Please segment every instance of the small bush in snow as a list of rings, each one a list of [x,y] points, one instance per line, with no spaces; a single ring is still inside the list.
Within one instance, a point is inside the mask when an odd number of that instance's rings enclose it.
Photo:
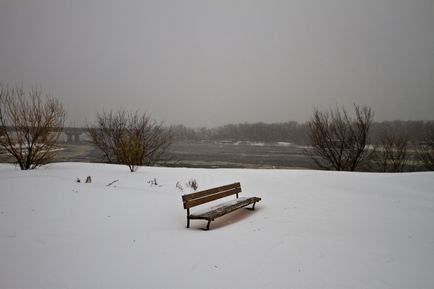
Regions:
[[[158,184],[156,178],[152,179],[154,180],[148,180],[150,181],[146,182],[152,186],[158,186]]]
[[[184,192],[182,191],[184,190],[182,185],[181,185],[179,181],[176,183],[176,187],[180,192]]]
[[[197,190],[198,186],[196,179],[192,178],[194,179],[190,179],[186,184],[186,187],[192,188],[195,192]]]

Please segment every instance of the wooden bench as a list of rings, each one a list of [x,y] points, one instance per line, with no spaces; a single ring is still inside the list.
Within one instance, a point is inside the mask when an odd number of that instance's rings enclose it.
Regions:
[[[208,222],[206,230],[209,230],[210,223],[217,218],[249,205],[253,204],[251,210],[254,210],[255,204],[261,200],[261,198],[255,197],[241,197],[240,199],[238,195],[241,191],[241,186],[239,182],[206,190],[190,194],[186,194],[182,196],[183,203],[184,207],[187,211],[187,228],[190,228],[190,220],[197,219],[207,220]],[[230,196],[232,195],[236,195],[236,199],[226,202],[217,205],[192,214],[190,212],[190,208],[226,197]]]

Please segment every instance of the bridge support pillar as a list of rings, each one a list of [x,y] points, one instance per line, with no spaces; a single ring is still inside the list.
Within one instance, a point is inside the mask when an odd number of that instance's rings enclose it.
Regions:
[[[73,135],[68,133],[66,134],[67,136],[67,143],[72,143],[73,141]]]

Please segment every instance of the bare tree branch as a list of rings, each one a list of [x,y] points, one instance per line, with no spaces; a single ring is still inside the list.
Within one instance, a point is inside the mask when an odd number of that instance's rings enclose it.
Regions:
[[[373,121],[373,114],[371,109],[367,107],[360,107],[354,104],[355,119],[352,119],[344,108],[336,108],[332,110],[324,112],[315,109],[309,125],[312,149],[307,151],[317,165],[323,169],[330,169],[352,171],[356,170],[366,163],[370,155],[370,152],[367,147],[368,141],[368,133]]]
[[[373,158],[373,163],[378,170],[385,172],[402,172],[405,170],[408,159],[408,137],[405,135],[399,135],[395,132],[385,131],[382,136],[380,140],[380,146],[377,147],[375,151],[375,155]]]
[[[170,133],[162,128],[162,125],[154,122],[146,114],[140,115],[137,113],[128,113],[124,111],[118,111],[115,113],[111,111],[97,114],[97,119],[95,123],[88,127],[88,132],[94,143],[102,152],[106,160],[110,163],[126,164],[132,173],[140,166],[146,165],[151,166],[161,159],[169,146],[172,142],[172,137]]]
[[[54,151],[63,128],[66,115],[62,105],[57,99],[47,96],[42,101],[42,90],[34,88],[26,93],[22,87],[10,87],[6,85],[0,85],[0,123],[1,129],[0,146],[16,159],[15,160],[22,170],[33,169],[47,163],[54,157]]]
[[[424,141],[418,145],[417,154],[418,159],[422,165],[424,169],[432,171],[434,170],[434,131],[432,128],[431,130],[427,131]]]

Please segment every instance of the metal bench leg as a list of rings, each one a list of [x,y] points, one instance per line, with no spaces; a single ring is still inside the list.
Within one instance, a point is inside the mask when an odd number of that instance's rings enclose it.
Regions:
[[[248,208],[246,209],[252,210],[256,209],[255,208],[256,201],[255,203],[254,201],[253,206],[252,208]]]
[[[190,219],[188,218],[190,214],[190,210],[191,209],[187,208],[187,228],[191,227],[190,226]]]
[[[205,230],[204,227],[202,230],[204,230],[208,231],[210,226],[211,220],[208,220],[207,226]]]

